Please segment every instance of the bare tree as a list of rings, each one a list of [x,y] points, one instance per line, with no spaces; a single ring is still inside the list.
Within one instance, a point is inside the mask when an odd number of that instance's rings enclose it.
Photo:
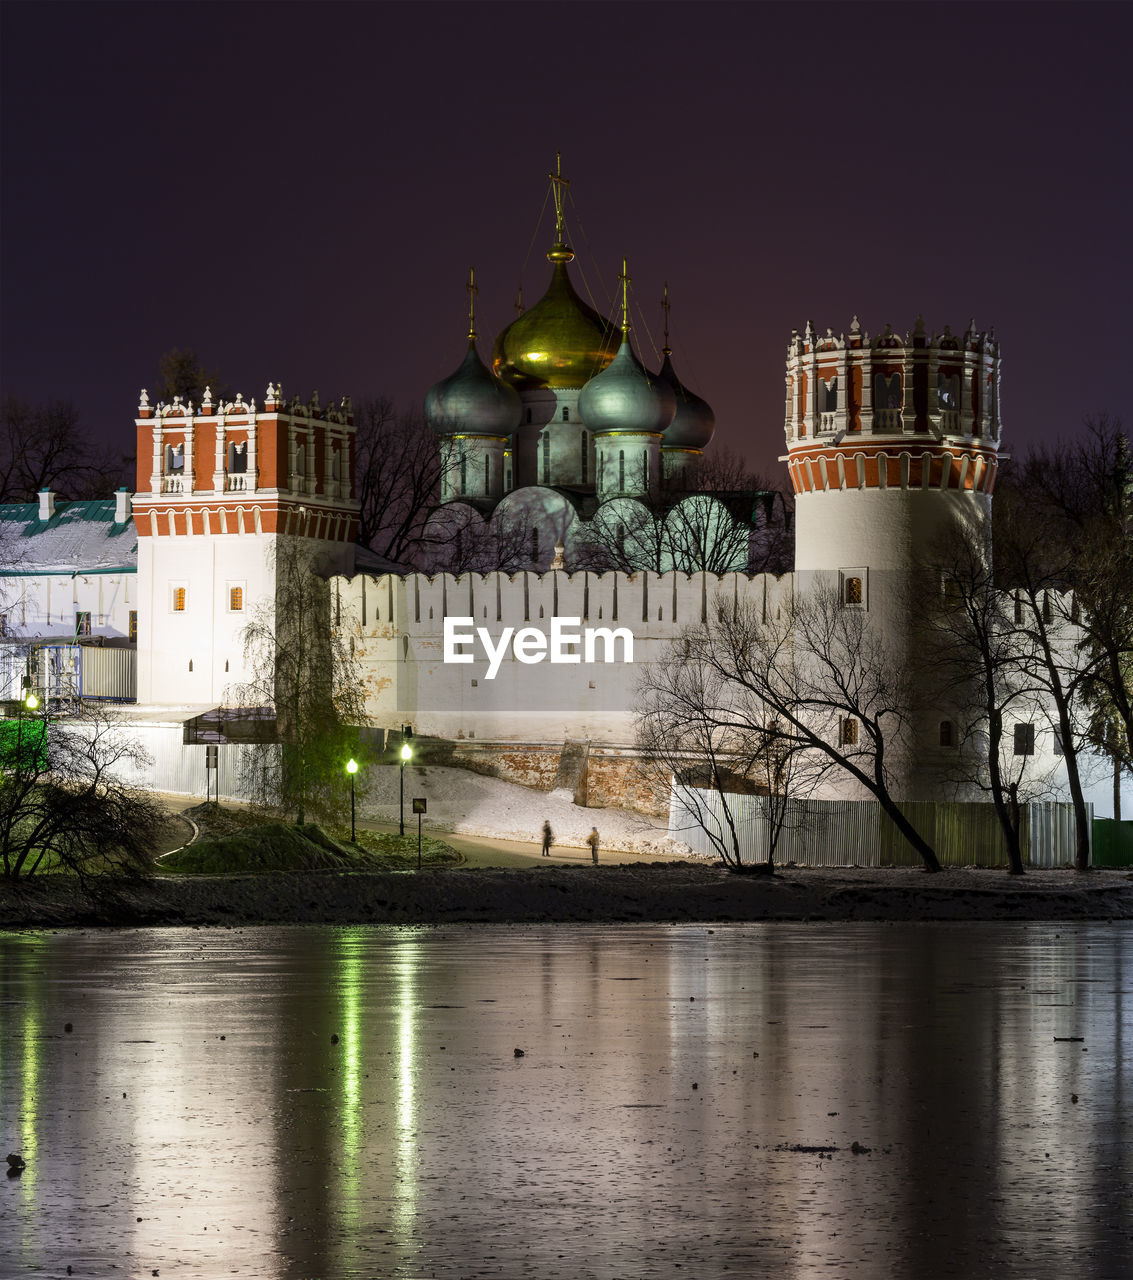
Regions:
[[[355,465],[360,505],[360,542],[394,562],[418,568],[422,553],[422,542],[429,515],[440,500],[444,475],[455,464],[443,449],[441,440],[419,413],[399,411],[387,397],[370,397],[355,401]]]
[[[232,398],[218,371],[206,369],[194,349],[174,347],[160,357],[157,384],[151,394],[152,400],[170,402],[177,396],[185,403],[192,402],[198,407],[204,398],[206,388],[211,389],[213,400],[218,402]]]
[[[734,571],[782,573],[789,570],[793,556],[790,500],[749,469],[739,456],[724,452],[700,458],[673,474],[665,488],[646,492],[642,474],[630,477],[628,497],[611,499],[599,506],[576,553],[574,567],[594,570],[708,572],[719,574]]]
[[[792,813],[792,802],[807,793],[818,779],[806,752],[779,724],[752,691],[724,678],[718,668],[695,658],[696,647],[686,635],[662,663],[649,666],[643,675],[637,726],[637,745],[658,783],[673,788],[686,813],[702,829],[724,862],[738,869],[742,864],[742,836],[740,827],[743,811],[751,808],[763,819],[767,832],[767,870],[773,874],[777,847]]]
[[[0,502],[35,502],[38,492],[47,489],[75,498],[102,496],[125,478],[127,458],[107,459],[104,450],[97,450],[81,428],[79,411],[69,402],[55,401],[36,406],[9,394],[0,406]]]
[[[828,770],[843,770],[874,798],[931,872],[940,870],[936,854],[903,814],[892,792],[892,759],[905,749],[910,691],[886,644],[863,611],[844,607],[836,590],[818,582],[791,598],[785,596],[769,608],[768,601],[720,601],[710,622],[685,631],[666,660],[647,676],[646,697],[659,714],[650,731],[654,737],[665,728],[666,673],[672,663],[693,668],[697,684],[709,693],[712,728],[726,748],[737,753],[757,739],[792,754],[803,752],[816,778]],[[675,717],[670,730],[675,737],[682,729]]]
[[[1023,875],[1022,804],[1048,791],[1050,778],[1034,774],[1034,727],[1044,695],[1043,683],[1034,679],[1023,659],[1030,645],[1024,640],[1021,648],[1013,598],[998,590],[986,545],[978,539],[958,532],[939,560],[921,577],[928,587],[917,611],[924,626],[924,651],[934,653],[938,695],[955,715],[954,780],[965,790],[976,788],[991,797],[1003,836],[1010,874]]]
[[[150,793],[127,782],[146,762],[145,752],[103,711],[82,704],[65,722],[28,712],[0,726],[0,866],[5,879],[13,880],[60,870],[81,876],[109,873],[144,874],[150,870],[153,839],[166,818]]]
[[[1119,421],[1103,416],[1086,421],[1084,435],[1071,443],[1034,451],[1023,466],[1019,482],[1030,510],[1040,510],[1050,559],[1056,563],[1063,577],[1059,585],[1072,589],[1076,608],[1074,622],[1082,631],[1082,641],[1092,660],[1081,690],[1090,711],[1089,741],[1110,758],[1115,770],[1115,793],[1119,805],[1120,790],[1116,780],[1122,770],[1133,771],[1133,472],[1128,441]]]
[[[1078,633],[1080,614],[1069,587],[1074,576],[1075,547],[1052,536],[1048,516],[1027,491],[1008,484],[997,491],[994,515],[995,572],[1000,588],[1010,596],[1014,624],[1011,635],[1015,663],[1029,686],[1038,690],[1061,751],[1075,817],[1075,863],[1081,872],[1089,869],[1091,825],[1084,794],[1082,771],[1086,741],[1085,692],[1099,665]]]
[[[347,759],[360,753],[357,728],[367,723],[364,689],[351,641],[339,624],[338,602],[327,580],[318,574],[308,549],[294,539],[277,539],[271,553],[276,586],[274,599],[257,603],[242,636],[249,680],[234,690],[235,702],[250,713],[274,715],[277,742],[248,752],[245,782],[255,800],[266,807],[294,814],[301,824],[309,813],[323,818],[340,812],[347,789],[345,766]]]

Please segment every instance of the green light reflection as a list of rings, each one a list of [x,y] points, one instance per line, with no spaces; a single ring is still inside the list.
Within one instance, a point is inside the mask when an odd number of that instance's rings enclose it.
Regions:
[[[415,1075],[417,984],[420,947],[414,939],[407,939],[400,943],[395,967],[397,1048],[396,1053],[396,1152],[395,1163],[397,1183],[392,1199],[392,1223],[398,1240],[403,1242],[412,1239],[417,1208],[417,1107]]]
[[[347,929],[341,935],[341,952],[339,960],[342,1038],[341,1096],[342,1190],[344,1221],[354,1231],[358,1226],[363,1195],[361,1161],[364,1124],[362,1112],[362,1066],[363,1052],[360,1013],[362,982],[362,939],[358,929]]]

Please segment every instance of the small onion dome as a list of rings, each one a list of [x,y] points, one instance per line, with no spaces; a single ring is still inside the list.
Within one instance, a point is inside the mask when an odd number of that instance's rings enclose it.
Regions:
[[[625,336],[614,360],[606,369],[587,382],[580,395],[579,410],[586,427],[592,432],[627,431],[662,433],[668,428],[676,413],[676,399],[670,386],[647,372],[634,354],[629,338]]]
[[[425,417],[430,427],[439,434],[465,433],[507,437],[517,428],[521,417],[521,404],[517,391],[493,376],[481,360],[473,338],[463,362],[455,372],[432,387],[425,397]]]
[[[682,385],[673,370],[670,354],[666,348],[664,361],[657,378],[672,388],[676,401],[676,413],[662,440],[662,446],[690,449],[702,449],[711,441],[715,428],[715,418],[712,409],[705,401]]]
[[[611,362],[617,343],[617,330],[576,294],[566,267],[575,255],[567,246],[558,243],[546,254],[553,266],[551,282],[543,297],[502,331],[494,344],[492,365],[497,377],[520,390],[579,388]]]

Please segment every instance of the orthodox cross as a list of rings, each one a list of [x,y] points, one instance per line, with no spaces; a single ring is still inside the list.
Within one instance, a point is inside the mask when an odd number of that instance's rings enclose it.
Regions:
[[[552,187],[556,217],[556,243],[563,243],[564,225],[563,211],[564,189],[570,186],[570,181],[561,175],[561,153],[556,152],[556,172],[548,174]]]
[[[669,318],[670,308],[668,284],[665,281],[664,285],[663,298],[661,304],[664,314],[664,337],[663,354],[667,356],[671,354],[671,349],[669,345]]]
[[[468,283],[466,287],[469,295],[469,332],[468,336],[470,341],[475,341],[476,335],[474,314],[475,304],[475,297],[478,291],[474,278],[474,268],[470,267]]]

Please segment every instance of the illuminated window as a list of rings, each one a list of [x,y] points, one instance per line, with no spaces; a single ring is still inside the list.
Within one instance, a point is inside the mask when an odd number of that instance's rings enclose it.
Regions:
[[[172,589],[171,605],[174,612],[183,612],[186,610],[187,598],[187,587],[179,586]]]
[[[137,639],[138,623],[138,612],[134,610],[129,611],[128,634],[129,641],[136,643]]]
[[[76,637],[86,637],[91,635],[91,615],[90,611],[75,611],[75,633]]]
[[[243,610],[244,600],[244,590],[242,586],[236,585],[229,588],[229,610],[233,612],[238,612]]]
[[[1033,723],[1016,723],[1013,730],[1013,739],[1014,755],[1021,756],[1034,754],[1035,728]]]
[[[840,720],[839,744],[843,746],[853,746],[858,744],[858,723],[855,718],[847,717]]]
[[[862,581],[860,577],[852,576],[844,579],[844,603],[848,605],[861,605],[863,601]]]
[[[942,720],[939,725],[939,745],[942,747],[952,747],[954,744],[954,728],[953,723],[949,720]]]

